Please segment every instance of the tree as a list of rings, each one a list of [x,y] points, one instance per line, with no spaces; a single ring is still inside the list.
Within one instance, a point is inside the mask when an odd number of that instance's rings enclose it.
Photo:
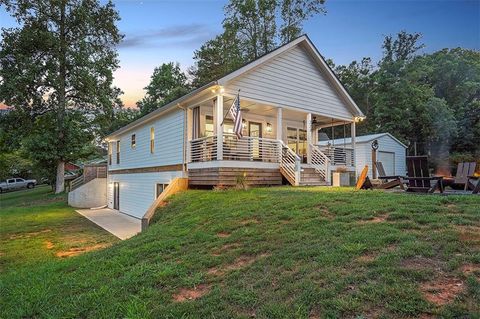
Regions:
[[[194,56],[195,66],[189,70],[189,72],[193,79],[192,84],[195,87],[199,87],[215,79],[217,79],[234,70],[246,62],[241,53],[239,40],[229,31],[225,31],[225,32],[202,45],[200,49],[195,51]]]
[[[303,28],[303,23],[309,18],[321,13],[326,14],[325,4],[325,0],[284,0],[280,3],[282,23],[280,30],[280,35],[281,43],[285,44],[291,41],[301,35]]]
[[[96,111],[109,106],[116,97],[116,92],[112,87],[112,71],[119,66],[115,46],[122,38],[116,25],[119,16],[111,0],[103,5],[97,0],[0,0],[0,4],[18,21],[20,27],[14,28],[2,29],[2,48],[0,52],[0,101],[18,110],[22,110],[35,118],[34,125],[41,125],[43,131],[38,131],[36,143],[47,139],[51,144],[46,151],[44,161],[56,166],[56,193],[64,191],[64,165],[71,152],[77,152],[71,146],[84,147],[69,140],[72,133],[88,137],[91,133],[83,129],[72,132],[73,119],[82,123],[90,116],[94,116]],[[35,143],[28,143],[29,147],[36,148]],[[82,136],[77,140],[85,140]]]
[[[287,43],[302,33],[303,23],[309,18],[317,14],[326,12],[324,6],[325,0],[231,0],[224,8],[225,18],[223,22],[223,33],[203,44],[194,54],[195,65],[189,72],[193,79],[193,85],[198,86],[219,78],[242,65],[259,57],[275,49],[279,43]],[[277,22],[281,22],[281,29],[277,27]]]
[[[142,115],[146,114],[182,96],[188,92],[190,88],[189,84],[188,84],[186,75],[182,72],[178,63],[169,62],[155,68],[153,74],[147,87],[143,88],[146,90],[146,96],[141,101],[137,102],[137,105],[140,109]]]

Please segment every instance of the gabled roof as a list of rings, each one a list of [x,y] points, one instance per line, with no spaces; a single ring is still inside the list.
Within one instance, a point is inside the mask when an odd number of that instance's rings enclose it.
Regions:
[[[326,77],[337,90],[340,95],[344,98],[353,115],[357,117],[364,117],[363,113],[353,100],[343,85],[339,80],[333,71],[328,65],[308,36],[306,34],[299,37],[252,61],[220,78],[192,91],[189,93],[146,115],[108,135],[104,139],[121,134],[142,124],[166,112],[199,93],[216,85],[224,85],[229,81],[276,57],[297,45],[303,44],[319,67],[323,71]]]
[[[392,135],[390,133],[386,132],[387,133],[382,133],[372,134],[368,135],[356,136],[356,144],[366,143],[371,142],[382,137],[387,136],[391,137],[394,140],[405,148],[409,148]],[[318,143],[321,145],[326,145],[330,142],[331,144],[340,145],[347,144],[351,144],[351,138],[349,137],[344,139],[342,138],[336,139],[328,141],[322,141]]]

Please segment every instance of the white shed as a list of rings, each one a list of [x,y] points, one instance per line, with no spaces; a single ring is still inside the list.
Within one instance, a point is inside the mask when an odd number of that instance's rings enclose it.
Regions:
[[[378,143],[377,156],[377,161],[382,162],[387,175],[399,175],[404,176],[406,173],[406,152],[407,146],[400,142],[399,140],[389,133],[381,133],[377,134],[373,134],[360,136],[356,136],[355,159],[357,175],[358,177],[365,165],[368,165],[369,169],[368,177],[372,178],[372,170],[373,166],[372,159],[372,144],[375,139]],[[351,141],[350,137],[345,139],[336,139],[332,141],[327,141],[319,142],[319,144],[324,145],[328,143],[337,147],[342,147],[344,144],[347,148],[351,146]]]

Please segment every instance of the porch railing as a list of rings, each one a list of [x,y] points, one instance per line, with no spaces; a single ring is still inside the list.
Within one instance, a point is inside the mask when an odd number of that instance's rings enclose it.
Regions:
[[[280,154],[277,140],[253,137],[243,137],[240,139],[236,138],[233,134],[224,134],[223,149],[223,159],[226,160],[252,161],[256,161],[278,163]]]
[[[309,146],[310,150],[310,154],[311,160],[310,158],[311,165],[320,176],[328,183],[326,184],[330,184],[330,158],[320,150],[318,146],[311,144]]]
[[[319,150],[329,158],[331,166],[332,165],[354,166],[354,153],[352,148],[347,148],[331,146],[318,146]]]
[[[190,141],[189,154],[189,162],[203,162],[215,160],[217,159],[217,136],[210,136],[196,139]]]
[[[291,185],[298,186],[300,182],[301,161],[299,156],[291,149],[285,144],[281,141],[277,141],[279,142],[279,146],[281,150],[280,165],[279,165],[282,175],[289,181]]]

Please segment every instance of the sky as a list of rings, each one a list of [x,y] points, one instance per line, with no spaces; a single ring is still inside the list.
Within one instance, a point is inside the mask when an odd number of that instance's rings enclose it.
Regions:
[[[305,23],[304,29],[324,57],[332,59],[336,64],[346,64],[364,57],[370,57],[376,62],[381,56],[381,44],[385,35],[393,35],[402,30],[423,33],[422,42],[427,46],[422,50],[427,53],[441,49],[459,47],[480,50],[480,0],[367,0],[326,0],[327,15],[317,15]],[[124,42],[118,47],[120,67],[115,73],[114,84],[123,90],[122,99],[126,107],[131,107],[145,95],[143,88],[147,85],[155,67],[171,61],[179,62],[184,71],[193,64],[193,53],[207,40],[222,32],[223,8],[227,0],[113,0],[121,16],[118,29],[125,35]],[[16,22],[0,7],[0,27],[13,27]]]

